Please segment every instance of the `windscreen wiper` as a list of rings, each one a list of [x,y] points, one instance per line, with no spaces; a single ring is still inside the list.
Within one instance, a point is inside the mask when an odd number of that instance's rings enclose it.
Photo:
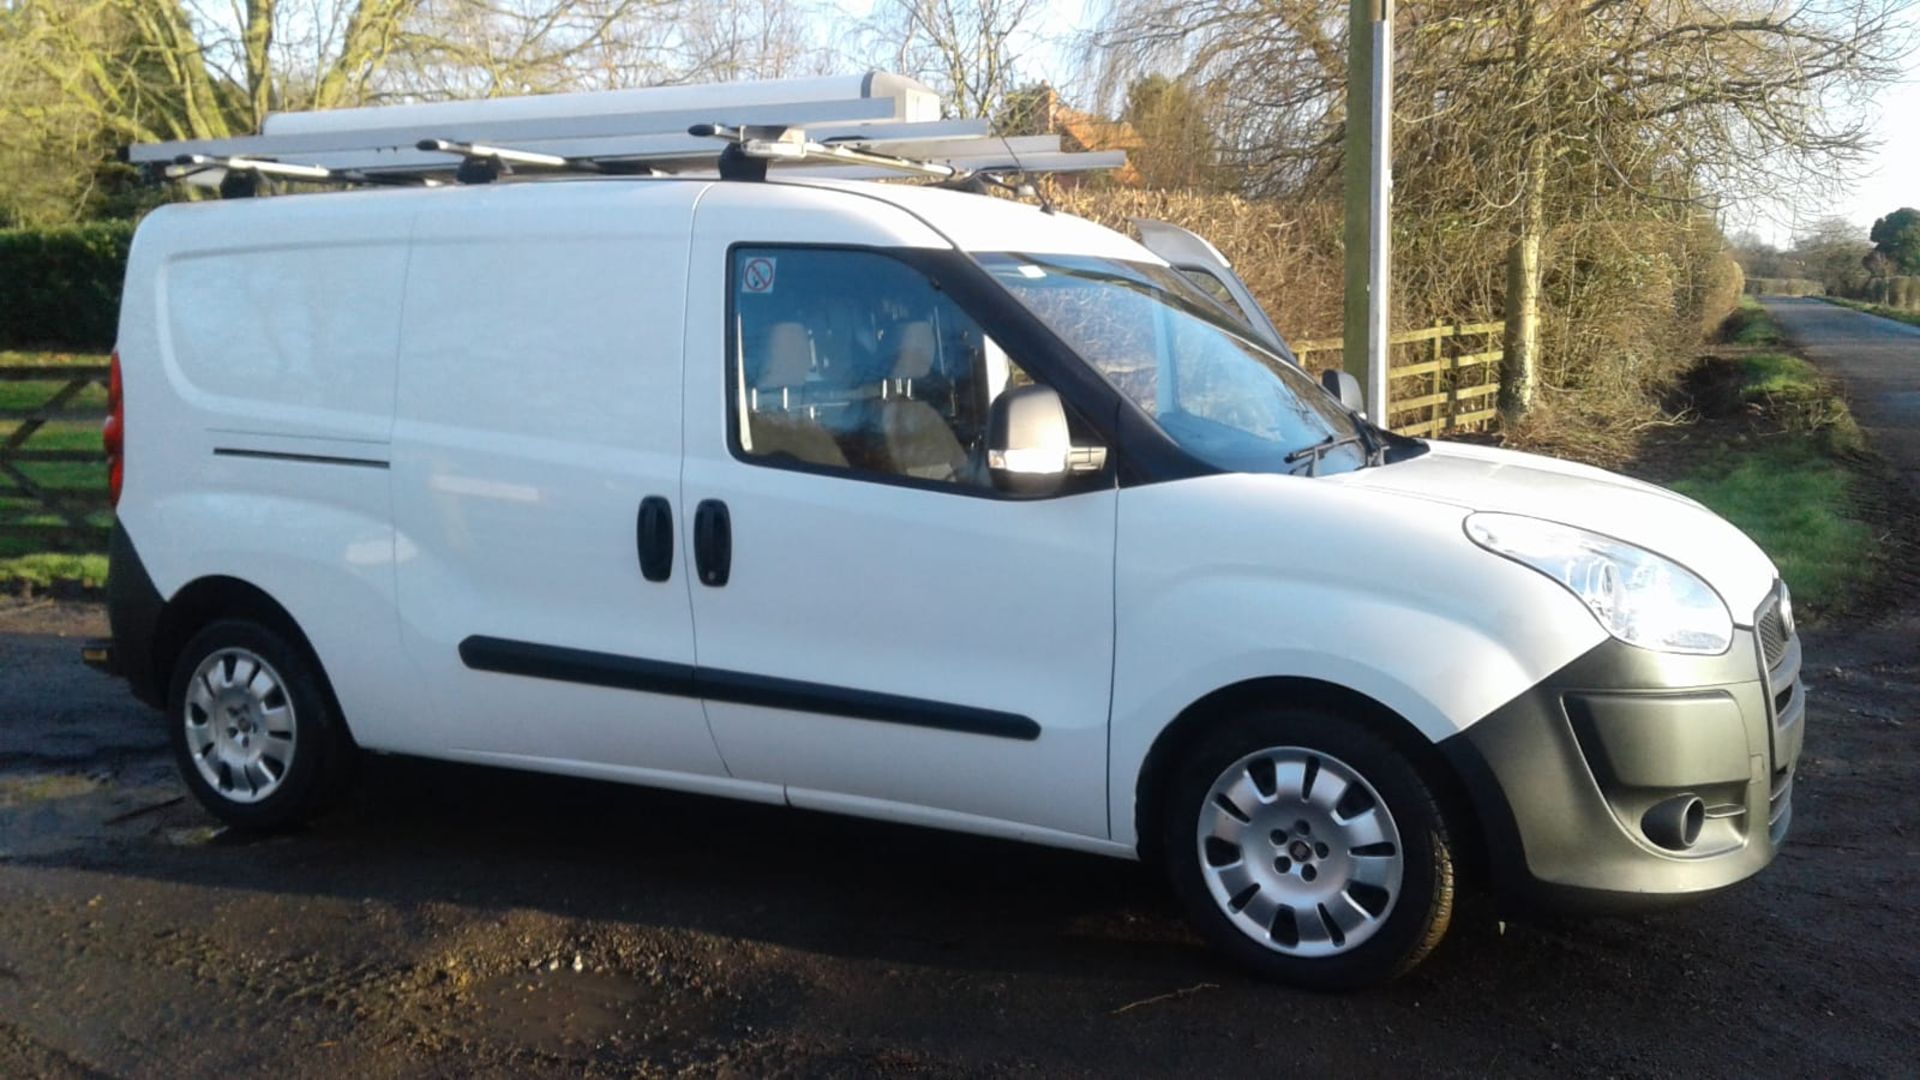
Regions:
[[[1356,418],[1356,431],[1365,440],[1367,454],[1366,465],[1370,467],[1386,464],[1387,443],[1376,431],[1371,424],[1363,419]]]
[[[1341,438],[1330,433],[1324,440],[1289,454],[1283,459],[1287,465],[1292,465],[1303,459],[1310,460],[1308,475],[1316,477],[1320,461],[1327,453],[1345,446],[1356,445],[1367,446],[1367,440],[1357,433]],[[1369,449],[1368,458],[1370,462],[1373,454]]]

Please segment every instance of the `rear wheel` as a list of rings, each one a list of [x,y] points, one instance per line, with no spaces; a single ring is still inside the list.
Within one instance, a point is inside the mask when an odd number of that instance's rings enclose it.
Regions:
[[[1164,826],[1164,849],[1175,889],[1209,943],[1266,977],[1309,987],[1342,988],[1384,981],[1411,969],[1442,939],[1452,916],[1454,879],[1452,847],[1436,801],[1413,765],[1391,745],[1350,720],[1314,708],[1255,710],[1223,724],[1188,755],[1175,775]]]
[[[195,635],[181,651],[171,680],[169,717],[174,749],[183,779],[205,807],[228,824],[244,828],[271,829],[302,821],[324,808],[344,779],[354,750],[315,666],[276,630],[250,621],[231,619],[213,623]]]

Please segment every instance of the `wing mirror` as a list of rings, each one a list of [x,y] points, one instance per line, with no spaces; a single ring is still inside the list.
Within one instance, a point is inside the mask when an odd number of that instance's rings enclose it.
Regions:
[[[1009,493],[1039,495],[1057,492],[1071,475],[1097,473],[1105,468],[1107,452],[1104,447],[1076,448],[1072,444],[1066,411],[1057,393],[1046,386],[1030,385],[1009,390],[994,401],[990,414],[987,465],[995,487]]]
[[[1360,384],[1354,376],[1344,370],[1331,369],[1321,372],[1321,383],[1324,389],[1334,396],[1346,407],[1364,417],[1365,413],[1365,403],[1364,394]]]

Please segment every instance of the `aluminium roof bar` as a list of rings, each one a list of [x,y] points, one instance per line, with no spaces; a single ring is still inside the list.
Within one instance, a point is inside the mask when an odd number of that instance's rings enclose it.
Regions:
[[[845,143],[827,143],[809,140],[801,128],[744,125],[735,127],[711,123],[694,125],[687,130],[690,135],[718,139],[728,144],[728,149],[737,152],[735,160],[748,159],[757,164],[742,167],[742,176],[764,177],[767,163],[777,161],[833,162],[839,164],[874,167],[943,180],[962,179],[966,173],[954,166],[932,161],[911,159],[859,148]],[[729,156],[724,151],[721,158],[722,176],[728,175]]]
[[[434,181],[420,177],[370,175],[354,170],[341,170],[310,164],[292,163],[235,156],[226,157],[198,154],[180,154],[170,164],[159,167],[164,178],[171,180],[189,179],[199,174],[216,171],[232,176],[261,177],[299,182],[377,184],[399,185],[421,183],[432,185]]]

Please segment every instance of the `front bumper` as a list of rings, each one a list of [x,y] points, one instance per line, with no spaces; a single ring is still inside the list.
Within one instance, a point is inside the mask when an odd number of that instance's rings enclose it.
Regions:
[[[1475,805],[1484,833],[1494,888],[1509,907],[1615,911],[1658,906],[1713,892],[1751,876],[1770,862],[1790,826],[1792,781],[1805,733],[1799,640],[1780,628],[1777,590],[1753,621],[1758,630],[1737,630],[1731,650],[1716,658],[1658,654],[1609,640],[1442,745]],[[1659,824],[1696,799],[1697,835],[1685,845]]]

